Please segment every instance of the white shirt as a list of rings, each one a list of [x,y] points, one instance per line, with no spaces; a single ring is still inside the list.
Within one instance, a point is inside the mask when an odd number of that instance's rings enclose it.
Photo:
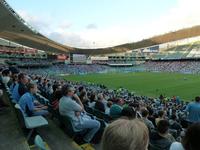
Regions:
[[[181,143],[179,142],[173,142],[170,147],[170,150],[184,150],[184,149]]]

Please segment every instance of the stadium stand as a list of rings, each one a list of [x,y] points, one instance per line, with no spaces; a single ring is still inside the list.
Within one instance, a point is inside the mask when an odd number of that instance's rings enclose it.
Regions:
[[[64,80],[60,75],[72,74],[79,75],[94,73],[131,72],[145,71],[158,72],[174,72],[196,74],[200,74],[200,65],[199,54],[200,42],[198,41],[182,45],[178,45],[159,51],[159,44],[198,35],[199,33],[194,32],[199,26],[189,29],[178,31],[173,36],[169,38],[170,34],[155,37],[136,43],[118,46],[111,48],[91,50],[73,48],[59,44],[47,38],[39,33],[30,26],[9,6],[5,0],[0,1],[0,20],[7,19],[6,25],[0,22],[0,37],[35,48],[35,49],[16,44],[9,41],[0,40],[0,57],[4,59],[0,65],[0,116],[1,122],[0,149],[9,149],[32,150],[37,148],[42,149],[53,149],[60,150],[67,149],[71,150],[84,149],[96,149],[111,150],[115,149],[146,150],[172,150],[178,147],[182,150],[200,149],[199,142],[194,138],[200,136],[199,130],[200,112],[200,97],[195,95],[195,100],[189,103],[181,100],[178,96],[170,97],[165,97],[161,94],[158,98],[136,95],[123,87],[115,90],[107,88],[106,85],[83,82],[75,82]],[[130,50],[132,49],[148,47],[152,53],[132,50],[133,51],[124,55],[108,55],[108,59],[101,61],[97,60],[92,62],[92,64],[87,64],[86,55],[83,55],[85,59],[83,64],[68,61],[69,64],[64,64],[67,58],[60,62],[56,59],[50,59],[46,52],[57,52],[64,56],[68,56],[67,52],[71,52],[79,54],[103,54]],[[192,33],[190,35],[186,34],[188,30]],[[19,27],[13,24],[13,22],[17,23]],[[21,78],[22,72],[25,77]]]
[[[187,126],[193,122],[198,122],[200,115],[196,118],[190,115],[194,112],[192,107],[198,107],[199,103],[199,97],[196,97],[196,101],[189,104],[179,100],[178,97],[167,99],[161,95],[159,99],[154,99],[142,96],[137,96],[130,93],[125,89],[116,90],[107,89],[105,86],[92,84],[80,83],[68,81],[61,81],[58,79],[54,79],[42,77],[37,73],[38,77],[29,74],[30,82],[37,83],[40,94],[38,93],[36,96],[37,100],[44,104],[48,104],[49,110],[50,113],[54,113],[59,110],[59,107],[54,107],[51,102],[51,99],[55,92],[57,92],[62,89],[55,90],[55,88],[52,88],[59,85],[61,87],[67,84],[75,88],[75,92],[81,100],[88,115],[97,120],[101,121],[101,130],[96,136],[93,142],[98,143],[101,138],[101,135],[106,124],[112,122],[113,118],[109,113],[107,115],[105,112],[106,109],[111,108],[109,109],[118,113],[118,117],[114,119],[116,119],[123,114],[123,118],[129,118],[134,111],[136,115],[132,117],[142,118],[143,115],[141,115],[143,110],[148,110],[149,113],[148,120],[152,122],[155,127],[159,126],[158,125],[156,119],[159,114],[159,110],[165,112],[162,116],[163,119],[169,119],[169,122],[164,123],[168,127],[165,132],[163,131],[161,126],[161,131],[164,134],[170,132],[173,136],[178,142],[180,140],[181,132],[184,131]],[[82,138],[86,131],[81,132],[73,126],[71,118],[68,116],[63,117],[57,112],[53,118],[59,121],[64,127],[65,132],[74,140],[78,143],[82,143],[81,136]],[[21,111],[18,105],[16,112],[19,120],[25,121],[25,127],[31,129],[42,125],[46,125],[47,123],[44,118],[42,119],[41,116],[38,116],[41,120],[38,125],[31,126],[31,127],[27,124],[26,120],[33,122],[32,117],[25,117],[24,112]],[[9,88],[5,84],[5,89],[7,92],[8,97],[10,97],[10,103],[13,103],[11,93]],[[100,102],[102,102],[104,108],[103,112],[96,106],[94,106]],[[150,143],[150,147],[158,147],[159,149],[159,144],[154,144],[159,141],[153,141]],[[36,132],[43,133],[48,129],[39,128]],[[158,136],[156,132],[152,131],[152,132],[153,139]],[[174,140],[172,141],[168,141],[168,149]],[[175,123],[181,126],[180,131],[177,127],[174,123]],[[109,107],[107,104],[112,101],[113,105]],[[57,98],[58,103],[61,96],[57,97],[58,95],[53,98]],[[3,83],[9,83],[4,81],[6,79],[2,76]],[[81,98],[83,93],[85,93],[83,98]],[[174,114],[177,118],[172,118]],[[126,109],[127,106],[132,109]],[[123,101],[120,100],[120,104],[118,99],[122,99]],[[14,108],[14,104],[10,105]],[[189,116],[185,113],[188,112]],[[99,100],[95,98],[97,96]],[[102,101],[99,101],[101,97]],[[46,85],[50,84],[50,86]],[[93,101],[89,101],[93,99]],[[53,121],[49,121],[52,123]],[[39,95],[42,94],[43,96]]]
[[[200,61],[198,60],[172,60],[174,61],[170,60],[165,60],[161,61],[150,61],[146,62],[144,66],[145,66],[147,71],[164,72],[175,72],[179,73],[194,74],[199,74],[200,70],[199,71]]]
[[[48,145],[53,149],[63,149],[63,147],[67,148],[68,149],[79,149],[76,144],[64,135],[62,131],[51,121],[47,121],[51,123],[47,123],[46,119],[41,116],[39,116],[27,117],[24,113],[20,108],[18,104],[15,105],[13,102],[11,93],[9,88],[5,85],[1,83],[1,89],[5,89],[4,94],[3,101],[7,101],[6,100],[8,96],[9,103],[12,108],[10,109],[14,110],[11,112],[12,116],[13,117],[3,120],[8,120],[4,123],[8,123],[11,121],[14,122],[10,119],[14,118],[15,121],[17,117],[18,119],[20,128],[24,130],[23,131],[24,135],[27,137],[26,140],[20,130],[18,135],[17,133],[19,139],[17,139],[17,137],[12,135],[13,129],[15,132],[14,131],[15,135],[19,129],[15,129],[16,125],[18,124],[16,120],[14,124],[13,123],[9,125],[9,124],[5,127],[12,130],[6,130],[7,133],[4,134],[13,136],[12,137],[12,138],[6,137],[8,136],[3,135],[4,141],[2,138],[3,146],[1,143],[1,147],[3,150],[7,146],[11,150],[16,148],[17,147],[11,144],[10,144],[11,141],[13,143],[18,142],[23,143],[21,144],[16,143],[18,145],[18,149],[26,149],[28,150],[29,148],[28,144],[31,145],[33,144],[34,137],[36,133],[41,133],[39,134],[43,136],[41,137],[45,137],[45,141],[49,141],[58,137],[59,137],[59,143],[53,142],[54,143],[48,142]],[[4,115],[0,117],[6,117],[9,115],[6,115],[6,110],[3,110],[4,106],[4,105],[1,104],[1,111]],[[38,101],[39,99],[41,103],[46,103],[49,101],[40,95],[40,100],[38,97]],[[41,126],[46,125],[48,124],[48,126],[44,128],[41,128]],[[30,149],[34,148],[36,146],[30,146]],[[27,132],[26,128],[31,129],[31,130],[27,130],[30,132]],[[36,126],[37,130],[33,130]],[[5,140],[8,140],[10,142],[6,142]],[[5,133],[3,131],[3,129],[1,133]],[[20,139],[24,141],[20,142]],[[15,114],[12,113],[15,112]],[[1,101],[2,103],[2,98]],[[4,129],[6,128],[1,128]]]
[[[175,59],[179,60],[182,59],[197,58],[199,57],[199,53],[198,51],[200,44],[199,46],[199,41],[197,41],[195,42],[183,45],[174,46],[170,48],[166,49],[152,55],[152,59],[163,59],[161,60]]]

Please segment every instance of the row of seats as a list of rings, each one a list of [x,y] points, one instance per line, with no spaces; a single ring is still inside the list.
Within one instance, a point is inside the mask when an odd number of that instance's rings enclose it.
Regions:
[[[7,94],[9,98],[11,105],[14,109],[17,115],[18,120],[19,120],[20,125],[24,130],[24,128],[29,131],[27,137],[27,141],[29,141],[33,134],[36,129],[42,126],[44,126],[48,125],[48,121],[42,116],[36,116],[28,117],[23,111],[20,107],[20,105],[15,103],[15,100],[13,100],[12,95],[9,89],[9,87],[5,86]],[[70,118],[66,116],[62,116],[60,115],[58,110],[55,111],[50,104],[48,99],[39,94],[35,94],[36,98],[39,102],[43,104],[48,105],[50,111],[53,117],[56,117],[64,128],[64,131],[66,131],[67,135],[77,142],[77,137],[79,141],[80,139],[80,138],[84,136],[87,131],[88,130],[77,130],[77,129],[73,127],[72,122]],[[103,113],[95,109],[88,110],[91,109],[87,106],[85,106],[86,110],[91,117],[97,116],[96,117],[96,118],[101,124],[101,128],[99,132],[99,136],[97,136],[97,140],[95,141],[99,141],[100,139],[101,134],[102,134],[106,124],[105,122],[109,122],[111,120],[110,116]]]
[[[48,121],[42,116],[36,116],[28,117],[21,108],[19,104],[16,104],[12,97],[12,95],[8,86],[5,86],[5,90],[7,94],[11,105],[15,111],[20,124],[21,128],[24,129],[28,130],[27,141],[29,141],[34,132],[34,130],[42,126],[44,126],[48,125]]]
[[[80,142],[82,137],[84,137],[84,136],[87,132],[87,130],[79,130],[75,128],[74,127],[72,123],[71,117],[70,119],[68,116],[64,116],[60,115],[59,110],[54,110],[50,104],[49,108],[50,113],[51,111],[52,117],[52,118],[56,118],[60,123],[61,127],[63,127],[66,134],[73,140],[78,143]],[[106,124],[105,120],[101,119],[101,117],[97,117],[96,115],[97,118],[95,119],[97,120],[101,123],[101,127],[99,131],[96,136],[94,141],[99,141],[101,137],[101,133],[102,133],[104,129]],[[92,113],[87,112],[87,116],[88,115],[93,118],[94,118],[95,114],[94,116]]]
[[[101,119],[108,123],[112,120],[112,117],[107,114],[104,113],[94,108],[92,108],[86,105],[84,105],[85,111],[95,116],[100,119]]]

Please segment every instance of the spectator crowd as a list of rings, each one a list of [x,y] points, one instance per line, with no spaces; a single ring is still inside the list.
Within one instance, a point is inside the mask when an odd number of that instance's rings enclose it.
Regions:
[[[115,90],[110,89],[103,85],[92,84],[68,81],[52,78],[45,76],[39,72],[32,73],[27,71],[25,73],[13,67],[8,68],[4,66],[0,69],[1,75],[1,82],[10,88],[14,102],[19,104],[24,113],[29,116],[36,116],[40,115],[44,116],[53,115],[57,113],[62,116],[69,117],[74,130],[79,131],[87,130],[87,133],[83,137],[82,142],[87,143],[92,143],[98,134],[102,135],[101,141],[103,150],[125,150],[144,150],[148,149],[153,150],[200,150],[200,144],[198,140],[200,136],[200,97],[196,96],[194,101],[188,103],[180,100],[180,98],[175,96],[171,98],[167,98],[161,95],[157,98],[153,98],[144,96],[137,96],[130,92],[126,89],[122,88]],[[106,116],[110,119],[103,121],[103,125],[100,119],[89,112],[90,109],[97,111]],[[48,99],[50,104],[48,106],[41,103],[37,100],[37,95],[38,93]],[[2,90],[0,90],[0,108],[4,107],[4,101],[2,98]],[[87,70],[87,66],[82,68],[88,72],[97,70]],[[102,133],[98,132],[103,129]],[[76,71],[80,72],[80,70],[74,70]]]
[[[145,67],[147,71],[164,72],[171,72],[184,73],[195,74],[199,74],[200,72],[200,61],[186,61],[180,60],[182,61],[149,61],[144,64]]]

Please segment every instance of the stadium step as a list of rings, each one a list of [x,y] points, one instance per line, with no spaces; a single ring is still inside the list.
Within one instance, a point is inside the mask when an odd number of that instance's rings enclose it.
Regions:
[[[23,133],[20,128],[19,125],[18,121],[13,111],[10,107],[9,107],[0,111],[0,131],[0,149],[3,150],[30,150],[29,146],[23,134]]]
[[[40,133],[40,135],[52,150],[56,149],[57,150],[82,150],[80,146],[78,145],[63,132],[55,123],[55,122],[49,119],[48,118],[49,125],[47,126],[42,127],[36,130]]]

